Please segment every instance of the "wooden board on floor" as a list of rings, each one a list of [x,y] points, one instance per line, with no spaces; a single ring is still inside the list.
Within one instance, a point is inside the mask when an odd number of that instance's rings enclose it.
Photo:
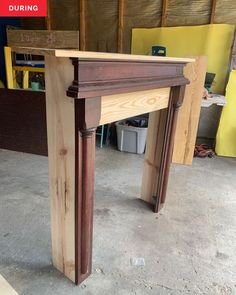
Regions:
[[[74,185],[75,179],[75,137],[71,134],[75,134],[74,105],[74,99],[67,97],[65,91],[73,80],[73,66],[71,62],[68,58],[59,58],[47,56],[45,59],[46,69],[46,99],[47,121],[48,147],[49,173],[50,200],[51,206],[51,221],[52,247],[53,265],[57,268],[73,281],[75,281],[75,203],[75,189]]]
[[[18,294],[12,287],[4,278],[1,274],[0,276],[0,294],[3,295],[18,295]]]
[[[200,114],[202,97],[207,66],[207,56],[199,56],[194,58],[196,62],[188,63],[184,70],[185,77],[190,80],[190,84],[186,86],[184,101],[182,106],[179,111],[176,130],[174,148],[172,162],[182,164],[192,164],[194,150],[197,133],[199,118]]]
[[[79,49],[79,31],[66,31],[44,30],[12,30],[8,29],[7,32],[7,38],[8,46],[12,47],[13,46],[21,46],[45,48],[55,48],[66,49],[64,48],[71,49]]]

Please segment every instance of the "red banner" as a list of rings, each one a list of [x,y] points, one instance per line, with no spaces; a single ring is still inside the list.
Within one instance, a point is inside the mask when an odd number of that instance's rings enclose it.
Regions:
[[[0,0],[0,16],[15,17],[43,17],[47,16],[47,0]]]

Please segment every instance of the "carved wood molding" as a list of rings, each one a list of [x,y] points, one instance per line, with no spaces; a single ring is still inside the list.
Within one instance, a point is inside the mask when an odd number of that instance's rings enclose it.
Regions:
[[[166,61],[160,62],[126,61],[128,60],[112,60],[108,62],[107,60],[98,59],[90,60],[73,58],[72,62],[74,66],[74,80],[72,84],[68,89],[67,94],[68,96],[81,99],[82,98],[89,98],[99,96],[137,91],[174,86],[179,86],[188,84],[188,80],[183,76],[183,69],[186,63],[170,63]]]

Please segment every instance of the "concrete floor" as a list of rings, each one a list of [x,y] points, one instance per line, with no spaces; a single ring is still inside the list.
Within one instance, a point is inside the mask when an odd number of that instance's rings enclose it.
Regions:
[[[0,273],[4,276],[20,295],[105,294],[153,294],[157,295],[200,294],[214,295],[236,294],[236,160],[227,158],[195,159],[193,166],[172,165],[166,207],[157,215],[152,213],[146,204],[138,200],[143,162],[143,156],[122,153],[110,148],[97,149],[94,230],[93,273],[79,288],[75,286],[51,266],[50,225],[47,172],[47,158],[43,157],[0,150]],[[145,258],[145,266],[139,267],[131,265],[130,259],[139,257]]]

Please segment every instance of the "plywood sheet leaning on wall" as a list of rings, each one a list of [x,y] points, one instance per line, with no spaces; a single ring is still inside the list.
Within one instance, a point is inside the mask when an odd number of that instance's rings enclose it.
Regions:
[[[229,80],[226,91],[227,104],[223,108],[220,121],[216,139],[216,153],[221,156],[236,157],[236,117],[235,113],[236,105],[236,70],[231,71]]]
[[[45,30],[7,30],[7,38],[8,46],[12,47],[13,46],[35,47],[44,48],[75,49],[79,49],[79,31],[57,31],[49,30],[51,31]]]
[[[185,77],[189,79],[190,83],[186,88],[183,104],[179,111],[176,130],[174,148],[173,153],[172,162],[182,164],[192,164],[193,157],[198,125],[201,107],[202,96],[207,66],[207,56],[201,56],[199,57],[195,57],[195,62],[189,64],[185,67],[184,71]]]
[[[192,56],[204,55],[208,56],[208,67],[206,71],[216,73],[215,83],[213,87],[213,92],[218,93],[223,93],[225,86],[225,81],[227,73],[233,40],[235,27],[234,25],[218,24],[214,25],[191,26],[181,27],[171,27],[147,29],[132,29],[132,54],[147,54],[151,52],[151,47],[154,45],[159,45],[167,47],[167,55],[175,57]]]

